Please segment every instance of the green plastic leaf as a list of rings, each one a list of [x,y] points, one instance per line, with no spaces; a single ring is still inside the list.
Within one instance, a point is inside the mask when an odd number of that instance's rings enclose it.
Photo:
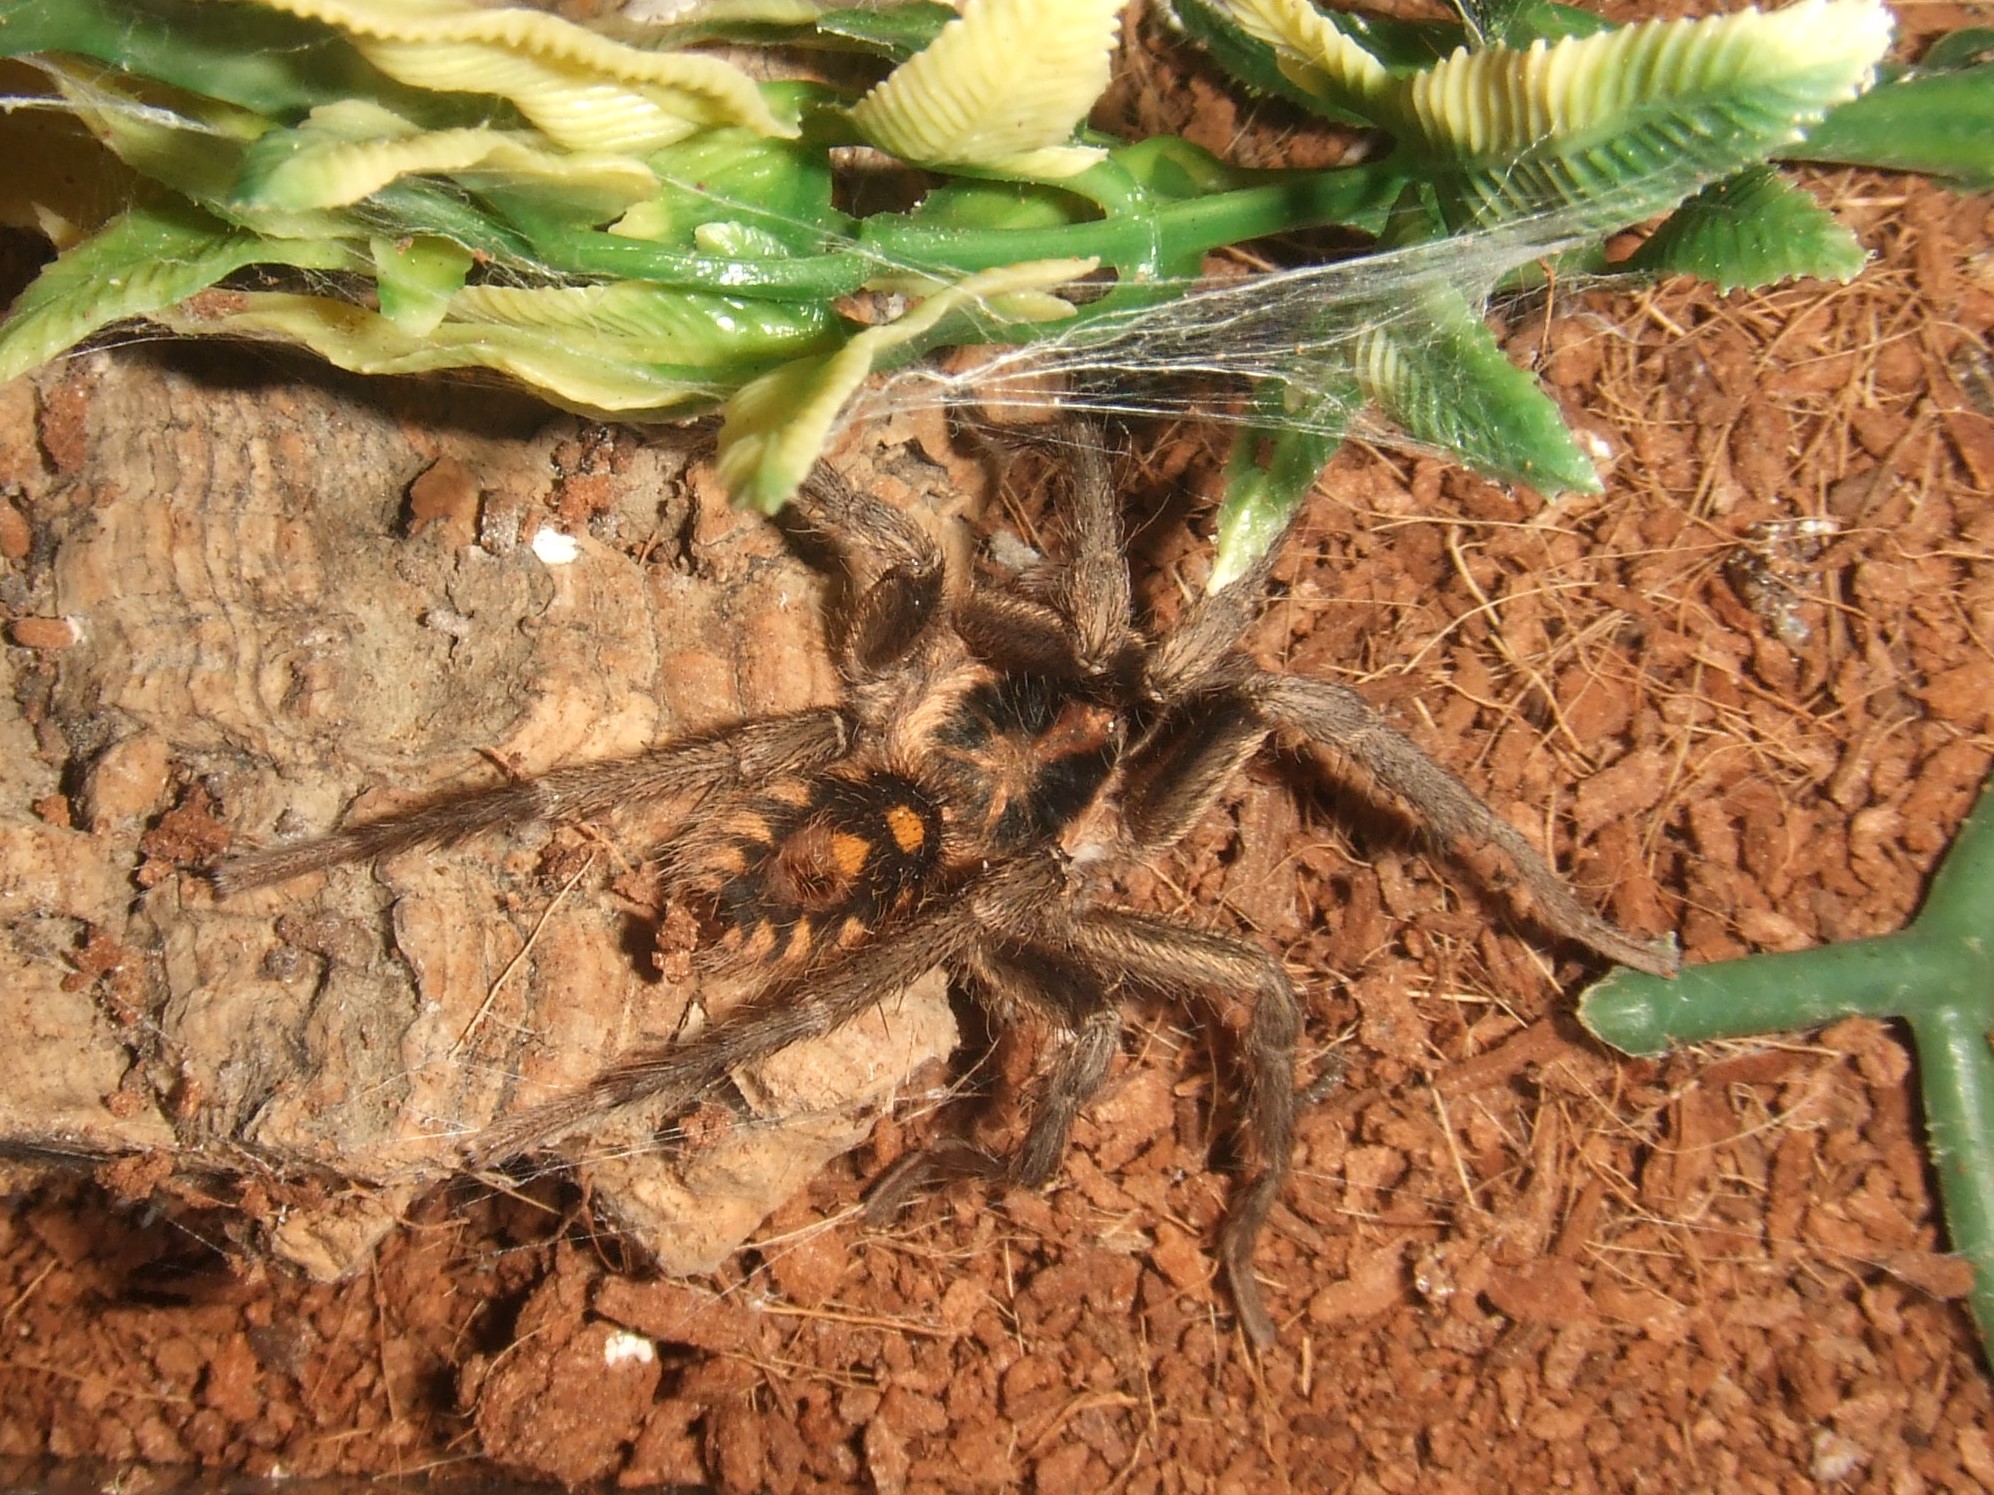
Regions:
[[[840,9],[827,12],[816,19],[816,30],[821,34],[853,41],[901,63],[931,45],[945,26],[957,18],[953,8],[927,0],[913,1],[875,9]]]
[[[1172,9],[1180,24],[1208,52],[1225,72],[1255,92],[1281,98],[1344,123],[1367,123],[1362,116],[1330,106],[1312,90],[1290,79],[1280,66],[1278,47],[1241,26],[1224,0],[1173,0]]]
[[[316,105],[347,97],[368,97],[403,112],[422,106],[424,98],[380,73],[341,36],[322,25],[249,4],[218,4],[211,0],[0,0],[0,55],[61,54],[93,59],[129,74],[237,106],[273,119],[294,118]],[[454,101],[438,110],[434,94],[424,123],[442,124],[441,112],[458,112]],[[480,111],[473,105],[453,122],[472,123]]]
[[[1828,115],[1797,147],[1781,153],[1787,158],[1920,172],[1939,177],[1965,191],[1994,189],[1994,61],[1976,61],[1994,42],[1994,32],[1959,33],[1969,43],[1953,47],[1934,46],[1933,52],[1971,65],[1936,68],[1930,56],[1915,72],[1886,82]]]
[[[1321,14],[1306,0],[1185,0],[1184,13],[1203,17],[1201,34],[1223,36],[1221,60],[1263,86],[1271,59],[1285,93],[1334,118],[1367,120],[1391,132],[1399,144],[1391,164],[1431,188],[1449,231],[1558,211],[1576,212],[1573,228],[1601,229],[1639,219],[1800,139],[1806,128],[1865,87],[1889,39],[1890,21],[1879,0],[1808,0],[1772,14],[1749,11],[1697,21],[1654,22],[1591,34],[1550,7],[1506,8],[1496,17],[1506,32],[1571,31],[1561,41],[1458,50],[1430,67],[1411,73],[1392,68],[1353,37],[1341,18]]]
[[[1355,342],[1354,364],[1362,391],[1414,440],[1439,449],[1474,470],[1499,480],[1524,482],[1544,493],[1600,491],[1599,477],[1566,426],[1557,405],[1530,376],[1511,364],[1467,299],[1447,286],[1428,284],[1415,288],[1404,312],[1362,332]]]
[[[1230,68],[1251,69],[1250,82],[1264,81],[1266,63],[1271,61],[1281,81],[1276,90],[1334,118],[1374,122],[1380,105],[1393,86],[1391,75],[1382,62],[1306,0],[1206,0],[1197,7],[1208,33],[1226,36],[1224,61]]]
[[[944,183],[930,192],[908,217],[908,222],[924,226],[964,231],[1058,229],[1091,214],[1084,202],[1068,192],[1041,184],[963,180]]]
[[[354,268],[353,255],[341,245],[311,241],[267,244],[184,204],[135,208],[48,265],[15,301],[12,315],[0,330],[0,382],[33,369],[110,324],[151,313],[192,296],[246,265],[276,263],[323,270]]]
[[[369,241],[381,314],[402,330],[417,337],[434,329],[443,319],[455,294],[462,289],[475,260],[471,253],[451,240],[423,236],[397,241],[377,237]]]
[[[1491,477],[1528,483],[1544,492],[1599,490],[1597,474],[1572,437],[1554,401],[1505,357],[1465,295],[1444,281],[1410,280],[1391,302],[1341,306],[1326,326],[1304,338],[1311,351],[1292,360],[1285,378],[1264,380],[1229,457],[1217,536],[1217,560],[1207,588],[1214,591],[1245,574],[1280,534],[1367,401],[1407,436]]]
[[[1306,411],[1294,410],[1291,385],[1274,385],[1261,392],[1247,425],[1235,438],[1225,473],[1225,494],[1217,518],[1214,568],[1205,588],[1214,593],[1245,575],[1286,530],[1291,518],[1340,442],[1362,399],[1354,375],[1335,380],[1335,387],[1313,398]]]
[[[834,0],[700,0],[692,6],[681,4],[670,8],[683,15],[679,20],[605,23],[605,30],[613,23],[636,37],[657,40],[673,46],[682,45],[691,39],[704,40],[716,36],[759,35],[771,28],[812,27]]]
[[[1803,189],[1782,179],[1773,167],[1754,168],[1703,190],[1671,215],[1621,267],[1648,274],[1690,273],[1713,282],[1720,290],[1771,285],[1794,276],[1808,276],[1845,282],[1861,271],[1867,257],[1857,239]]]
[[[746,384],[728,401],[715,462],[722,481],[737,501],[771,512],[785,503],[808,474],[829,439],[840,411],[876,366],[895,354],[915,353],[950,320],[963,314],[999,323],[1054,321],[1072,315],[1072,304],[1048,293],[1095,270],[1092,259],[1019,264],[981,272],[931,295],[896,320],[864,329],[832,355],[798,360]]]
[[[555,151],[534,134],[470,127],[431,132],[370,101],[355,99],[318,107],[297,129],[268,131],[246,150],[233,198],[238,211],[294,212],[347,206],[365,199],[400,177],[419,174],[448,175],[473,188],[529,190],[536,185],[563,204],[572,217],[591,222],[608,221],[655,193],[657,182],[642,160],[626,156]]]
[[[831,0],[701,0],[672,21],[603,19],[590,23],[596,28],[648,47],[680,48],[717,42],[754,46],[811,47],[871,53],[897,63],[921,51],[958,12],[934,0],[894,0],[888,4],[854,6]]]
[[[1185,201],[1248,187],[1265,175],[1235,167],[1194,143],[1175,136],[1154,136],[1110,151],[1110,159],[1136,181],[1151,200]]]
[[[1413,73],[1429,67],[1470,42],[1466,28],[1457,21],[1409,21],[1347,9],[1331,9],[1326,14],[1336,28],[1395,74]]]
[[[1456,0],[1475,45],[1499,45],[1521,49],[1540,39],[1553,40],[1571,36],[1588,36],[1612,29],[1612,23],[1595,14],[1544,0]]]
[[[851,222],[833,206],[833,176],[824,152],[801,142],[760,137],[745,128],[733,127],[706,131],[649,156],[646,161],[657,182],[652,202],[644,207],[642,236],[660,243],[689,248],[700,225],[721,220],[752,225],[794,253],[813,253],[826,237],[847,233]],[[634,223],[617,229],[627,234],[637,231]]]
[[[944,27],[931,45],[896,69],[852,107],[849,119],[870,144],[910,162],[1050,179],[1071,177],[1104,159],[1105,150],[1068,144],[1090,107],[1106,88],[1122,9],[1121,0],[969,0],[961,16]]]
[[[757,300],[672,289],[637,281],[584,286],[522,287],[488,284],[466,287],[451,300],[450,323],[511,327],[545,332],[565,339],[577,351],[609,361],[644,361],[667,352],[673,364],[686,367],[723,367],[770,363],[822,350],[838,341],[836,318],[821,303]]]
[[[1254,90],[1287,98],[1311,111],[1345,123],[1366,124],[1374,122],[1358,107],[1341,107],[1336,100],[1291,79],[1281,68],[1282,50],[1275,39],[1258,39],[1253,30],[1270,35],[1264,24],[1251,30],[1237,16],[1235,0],[1172,0],[1172,7],[1182,26],[1204,46],[1227,72]],[[1334,8],[1321,14],[1321,20],[1392,74],[1410,74],[1430,67],[1470,41],[1470,31],[1459,22],[1410,21]],[[1611,24],[1587,13],[1546,0],[1522,0],[1503,34],[1489,33],[1491,38],[1522,46],[1535,38],[1590,34]],[[1304,58],[1289,57],[1303,77],[1309,76]]]
[[[755,225],[726,220],[703,223],[694,229],[694,246],[702,253],[735,259],[780,258],[788,253],[787,247],[778,239]]]
[[[693,5],[678,4],[675,9],[684,14],[685,19],[661,24],[649,21],[642,23],[642,33],[675,38],[690,30],[716,24],[729,26],[814,24],[821,15],[833,7],[834,0],[697,0]]]
[[[247,145],[270,127],[265,120],[246,111],[193,94],[132,78],[80,58],[36,55],[23,60],[43,74],[75,117],[109,150],[133,170],[222,215]]]
[[[1994,28],[1982,26],[1965,28],[1939,38],[1928,49],[1915,70],[1914,76],[1931,76],[1944,71],[1971,69],[1994,60]]]

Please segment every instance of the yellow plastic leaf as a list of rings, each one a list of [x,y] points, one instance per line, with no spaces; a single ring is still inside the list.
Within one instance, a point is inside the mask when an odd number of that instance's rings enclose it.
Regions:
[[[189,206],[172,204],[136,207],[112,221],[102,231],[65,251],[19,294],[0,332],[0,383],[39,366],[99,330],[127,318],[157,316],[160,309],[204,291],[229,274],[250,265],[286,264],[314,270],[359,269],[346,245],[320,241],[263,242]]]
[[[671,234],[675,221],[670,207],[661,201],[653,199],[636,204],[618,220],[608,226],[607,232],[619,236],[657,241],[665,241]]]
[[[1657,21],[1549,44],[1540,39],[1524,52],[1497,47],[1475,52],[1463,49],[1410,80],[1384,122],[1398,134],[1454,159],[1509,159],[1552,137],[1574,139],[1601,127],[1619,131],[1655,99],[1753,102],[1755,90],[1806,91],[1813,117],[1863,91],[1889,42],[1892,19],[1879,0],[1805,0],[1773,13],[1750,10],[1693,21]],[[1794,124],[1785,139],[1800,140],[1805,126]]]
[[[1058,179],[1079,173],[1103,158],[1104,151],[1069,144],[1075,129],[1107,85],[1123,0],[969,0],[960,17],[944,26],[934,42],[892,72],[853,107],[851,118],[870,143],[909,162],[981,169],[1006,175]]]
[[[571,206],[606,221],[655,194],[659,183],[640,159],[594,153],[567,153],[546,149],[528,134],[473,127],[427,132],[376,103],[355,99],[319,107],[296,130],[281,137],[286,148],[281,160],[247,177],[238,187],[236,200],[241,206],[291,212],[344,206],[362,200],[400,177],[416,174],[450,175],[474,186],[538,184],[559,192]]]
[[[1092,272],[1097,259],[1029,262],[982,271],[929,297],[896,320],[860,331],[837,353],[793,361],[742,386],[727,402],[725,422],[719,437],[716,469],[735,499],[771,512],[787,500],[808,474],[829,439],[839,412],[885,353],[913,342],[954,312],[975,308],[998,322],[1047,321],[1073,314],[1073,305],[1049,291]]]
[[[649,51],[628,46],[543,12],[515,8],[481,9],[457,0],[260,0],[271,8],[331,25],[346,34],[373,65],[405,84],[440,91],[491,94],[507,98],[550,138],[573,150],[636,154],[660,148],[710,126],[744,125],[764,135],[795,137],[798,127],[775,116],[748,74],[715,56]]]
[[[1391,78],[1384,65],[1339,30],[1307,0],[1219,0],[1223,8],[1243,31],[1274,50],[1280,71],[1294,84],[1326,103],[1365,114],[1371,101],[1391,86]]]
[[[67,54],[39,54],[20,61],[44,75],[60,96],[63,106],[106,148],[133,169],[197,201],[224,197],[243,146],[270,128],[268,121],[246,111]]]
[[[174,332],[192,336],[228,335],[276,340],[306,346],[338,367],[365,374],[404,374],[473,367],[495,370],[534,387],[566,406],[583,412],[632,416],[682,411],[688,405],[710,404],[725,391],[714,382],[657,370],[638,362],[605,356],[602,348],[566,329],[521,328],[446,321],[422,337],[412,336],[378,313],[334,298],[256,291],[150,313],[149,319]]]

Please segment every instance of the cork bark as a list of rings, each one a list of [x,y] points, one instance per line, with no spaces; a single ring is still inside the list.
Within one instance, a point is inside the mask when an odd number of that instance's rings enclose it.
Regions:
[[[15,615],[0,729],[0,1024],[0,1144],[17,1169],[89,1165],[121,1192],[236,1206],[278,1252],[323,1277],[350,1271],[417,1196],[458,1172],[464,1146],[496,1118],[579,1085],[631,1048],[659,1044],[726,1009],[660,943],[647,853],[662,829],[636,813],[611,826],[534,826],[221,899],[201,870],[222,849],[312,833],[510,775],[637,750],[676,733],[835,698],[836,680],[822,647],[823,582],[769,522],[728,509],[683,432],[646,443],[487,389],[360,383],[270,363],[253,349],[94,354],[0,393],[0,471],[25,549],[7,578]],[[932,982],[853,1031],[783,1057],[701,1114],[696,1138],[654,1135],[655,1117],[624,1117],[563,1146],[589,1170],[592,1205],[680,1272],[712,1266],[831,1157],[863,1138],[880,1104],[956,1038],[944,993]]]

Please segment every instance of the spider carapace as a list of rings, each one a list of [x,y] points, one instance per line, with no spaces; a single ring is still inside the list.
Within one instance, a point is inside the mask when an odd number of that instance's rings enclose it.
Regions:
[[[1241,647],[1273,560],[1188,605],[1174,628],[1151,633],[1136,621],[1106,460],[1088,433],[1071,432],[1070,555],[1010,579],[963,574],[911,520],[820,469],[796,500],[800,519],[839,552],[845,583],[828,632],[846,692],[840,704],[745,721],[615,761],[583,764],[314,840],[231,858],[215,874],[225,889],[275,882],[315,868],[537,819],[595,816],[628,803],[671,803],[685,826],[659,852],[673,896],[706,907],[719,929],[704,958],[747,980],[741,1006],[672,1046],[623,1058],[576,1094],[515,1112],[475,1140],[471,1162],[500,1164],[635,1101],[667,1116],[693,1105],[741,1066],[853,1020],[938,966],[998,1024],[1033,1018],[1046,1032],[1023,1144],[1002,1160],[959,1144],[904,1163],[873,1191],[881,1215],[935,1171],[981,1171],[1036,1186],[1056,1171],[1077,1112],[1102,1083],[1119,1043],[1121,994],[1140,989],[1220,1003],[1247,996],[1251,1013],[1233,1045],[1243,1083],[1230,1107],[1245,1169],[1219,1243],[1242,1326],[1262,1346],[1277,1334],[1253,1271],[1254,1246],[1290,1166],[1300,1008],[1281,961],[1254,942],[1111,906],[1111,875],[1168,847],[1214,804],[1237,769],[1274,733],[1315,743],[1356,764],[1444,841],[1498,849],[1541,927],[1651,972],[1673,969],[1673,945],[1635,940],[1587,910],[1518,832],[1343,686],[1262,671]]]

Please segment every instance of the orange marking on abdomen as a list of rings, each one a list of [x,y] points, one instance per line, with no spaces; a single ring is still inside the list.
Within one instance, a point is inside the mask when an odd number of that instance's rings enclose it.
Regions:
[[[921,816],[912,808],[904,804],[894,804],[885,811],[884,818],[896,845],[903,854],[913,854],[922,848],[926,839],[926,830]]]
[[[871,843],[861,836],[845,832],[835,832],[831,838],[831,852],[833,863],[846,878],[854,878],[859,874],[872,850]]]

